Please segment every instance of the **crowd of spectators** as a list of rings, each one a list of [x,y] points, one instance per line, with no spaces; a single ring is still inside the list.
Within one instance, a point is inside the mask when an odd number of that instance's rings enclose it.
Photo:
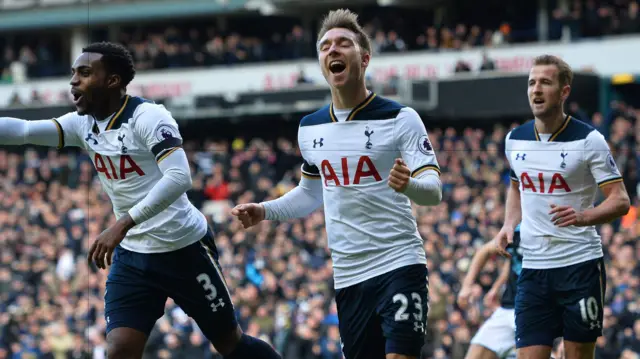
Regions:
[[[109,31],[99,28],[91,30],[92,40],[118,41],[128,46],[134,55],[139,70],[217,66],[307,58],[315,57],[315,28],[304,28],[291,18],[248,18],[222,22],[194,20],[187,22],[176,22],[118,28],[115,38],[108,38]],[[487,21],[484,17],[491,15],[483,13],[483,25],[466,22],[444,20],[437,24],[425,19],[434,18],[434,14],[425,11],[421,17],[416,17],[420,10],[415,10],[414,17],[405,20],[407,14],[380,8],[364,19],[366,32],[372,37],[374,53],[390,53],[421,50],[444,51],[455,51],[478,46],[493,47],[520,41],[534,41],[538,40],[536,25],[531,25],[526,30],[513,28],[521,19]],[[640,23],[637,0],[574,0],[567,9],[557,7],[550,11],[549,38],[555,40],[562,38],[563,28],[568,28],[572,39],[588,38],[640,32]],[[66,36],[62,31],[46,36],[56,41],[39,41],[41,37],[19,36],[0,44],[4,51],[0,64],[0,83],[21,83],[27,79],[57,76],[67,73],[69,48],[61,40]],[[529,22],[535,23],[536,11],[526,11]],[[472,13],[480,9],[471,8],[464,11]]]
[[[87,265],[86,254],[91,242],[114,221],[110,202],[100,185],[88,156],[73,150],[58,151],[29,148],[3,148],[0,157],[0,359],[103,359],[105,348],[103,298],[107,272],[94,270]],[[246,332],[269,342],[288,359],[341,359],[332,277],[322,209],[305,219],[282,222],[266,222],[246,232],[228,213],[234,204],[276,198],[292,188],[299,179],[300,156],[294,142],[286,137],[273,140],[239,137],[229,141],[208,140],[185,143],[193,174],[193,188],[188,194],[191,201],[205,213],[216,235],[222,266],[235,303],[239,321]],[[495,308],[483,305],[482,296],[489,289],[502,260],[495,257],[481,275],[474,291],[477,300],[465,311],[456,306],[455,297],[474,251],[498,232],[503,217],[505,184],[509,182],[507,164],[502,153],[507,126],[497,125],[490,131],[477,128],[428,128],[442,169],[443,201],[436,207],[415,207],[415,213],[428,257],[430,292],[430,308],[423,358],[462,359],[476,330]],[[616,102],[609,113],[587,116],[573,103],[570,112],[597,127],[608,138],[632,199],[632,210],[623,219],[600,227],[606,255],[607,279],[604,337],[598,340],[597,359],[639,358],[640,350],[640,250],[640,231],[637,169],[640,158],[640,110]],[[144,358],[178,359],[187,358],[221,359],[203,337],[194,322],[169,299],[164,316],[157,323],[149,339]]]
[[[562,31],[561,27],[566,25],[572,38],[577,39],[626,34],[636,34],[640,33],[640,21],[639,4],[637,0],[617,0],[613,1],[591,0],[575,0],[570,2],[568,8],[556,7],[552,13],[553,24],[551,34],[551,39],[559,39],[562,35]]]

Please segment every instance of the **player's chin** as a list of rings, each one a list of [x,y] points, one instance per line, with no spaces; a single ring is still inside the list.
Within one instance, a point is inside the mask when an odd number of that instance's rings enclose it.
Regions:
[[[335,88],[345,88],[348,83],[347,78],[334,78],[330,80],[330,82],[331,86]]]
[[[531,107],[532,112],[534,116],[538,117],[546,115],[549,111],[549,109],[545,107],[533,105]]]
[[[84,106],[80,106],[76,105],[76,111],[78,115],[83,116],[88,114],[88,109]]]
[[[329,73],[329,81],[332,86],[337,87],[341,87],[345,86],[348,82],[349,78],[347,70],[345,69],[344,71],[337,73]]]
[[[80,115],[87,115],[91,114],[92,110],[92,106],[88,105],[90,104],[83,103],[82,104],[76,105],[77,113]]]

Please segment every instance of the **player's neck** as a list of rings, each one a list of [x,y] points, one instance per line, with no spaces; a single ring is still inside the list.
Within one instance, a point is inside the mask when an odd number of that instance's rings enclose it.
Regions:
[[[355,107],[364,101],[369,96],[369,92],[366,87],[364,81],[360,83],[355,87],[346,87],[339,89],[336,88],[332,89],[332,101],[334,109],[350,109]]]
[[[544,118],[535,117],[535,126],[538,133],[545,134],[551,134],[556,132],[562,125],[567,115],[562,111],[558,113],[558,114]]]
[[[92,115],[97,121],[101,121],[108,118],[110,116],[119,111],[122,105],[123,98],[127,93],[121,92],[122,93],[115,94],[109,97],[109,100],[105,102],[103,106],[93,111]]]

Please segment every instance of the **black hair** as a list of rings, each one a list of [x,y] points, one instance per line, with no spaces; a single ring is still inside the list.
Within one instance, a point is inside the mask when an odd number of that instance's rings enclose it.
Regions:
[[[125,87],[132,81],[135,76],[135,69],[133,57],[127,48],[119,44],[108,42],[96,42],[98,43],[93,43],[82,49],[82,53],[97,53],[102,55],[101,61],[108,72],[119,75],[121,79],[122,86]]]

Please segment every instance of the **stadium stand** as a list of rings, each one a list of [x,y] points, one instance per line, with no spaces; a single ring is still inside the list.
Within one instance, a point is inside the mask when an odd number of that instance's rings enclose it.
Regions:
[[[102,301],[105,273],[92,273],[86,265],[86,254],[90,241],[113,220],[109,203],[101,192],[88,157],[75,153],[37,152],[31,149],[23,152],[0,152],[0,171],[2,179],[2,266],[0,270],[2,343],[5,351],[16,353],[53,353],[55,359],[76,351],[99,351],[104,347]],[[228,212],[233,203],[269,198],[285,192],[296,182],[300,160],[291,139],[264,140],[238,138],[228,141],[206,141],[202,147],[193,142],[187,144],[195,179],[189,198],[207,213],[218,234],[216,240],[222,254],[222,261],[243,327],[251,334],[268,340],[289,358],[337,358],[339,353],[335,308],[332,298],[331,272],[321,212],[304,220],[280,224],[267,223],[248,233],[241,231],[237,222],[231,222]],[[506,168],[501,149],[506,127],[497,126],[490,131],[469,127],[457,131],[452,128],[432,129],[432,142],[441,155],[445,195],[444,203],[431,210],[418,209],[420,228],[429,257],[431,292],[428,336],[426,340],[425,357],[461,358],[473,333],[492,309],[479,304],[465,313],[455,307],[455,294],[474,248],[500,229]],[[598,350],[602,357],[620,357],[623,350],[639,351],[638,328],[640,324],[639,271],[637,238],[640,234],[640,225],[635,217],[640,202],[634,189],[634,211],[618,223],[601,227],[609,266],[605,337]],[[157,325],[148,348],[149,357],[168,358],[216,357],[193,324],[180,309],[168,302],[166,315]],[[609,116],[600,126],[607,131],[621,169],[628,174],[637,165],[638,141],[628,134],[640,130],[634,117]],[[493,264],[482,274],[477,292],[488,290],[499,266]]]
[[[526,55],[548,50],[542,45],[529,52],[515,43],[537,41],[543,32],[547,40],[566,40],[552,46],[587,46],[593,53],[591,39],[614,34],[598,42],[615,49],[618,40],[633,65],[616,59],[612,70],[598,62],[593,74],[580,74],[568,112],[600,130],[608,140],[632,200],[632,210],[621,220],[600,226],[607,266],[607,285],[604,336],[597,341],[596,359],[640,358],[640,178],[640,103],[634,74],[640,74],[636,60],[638,38],[619,35],[639,33],[638,1],[549,1],[547,29],[542,32],[528,9],[518,12],[496,0],[482,10],[471,1],[460,1],[461,13],[440,24],[418,18],[435,18],[434,11],[370,6],[362,9],[379,53],[407,52],[446,71],[430,73],[442,81],[415,81],[409,96],[403,90],[408,75],[373,73],[371,82],[376,91],[424,104],[437,89],[436,107],[421,109],[442,169],[443,202],[435,208],[414,208],[428,257],[430,289],[429,321],[422,358],[462,359],[476,330],[495,308],[485,307],[481,299],[465,312],[456,306],[455,296],[474,251],[498,232],[503,217],[505,185],[509,182],[504,152],[504,137],[509,128],[529,117],[522,79],[490,70],[527,71]],[[280,223],[268,222],[246,232],[228,213],[235,204],[278,197],[299,182],[301,158],[294,139],[298,119],[326,98],[326,88],[309,88],[306,82],[318,82],[311,72],[298,74],[299,64],[313,63],[313,20],[305,28],[290,17],[259,18],[254,11],[240,16],[216,17],[216,26],[209,26],[212,20],[150,21],[114,32],[96,25],[91,39],[115,38],[131,47],[142,73],[165,74],[152,71],[172,67],[260,71],[258,62],[285,60],[296,74],[291,91],[266,91],[246,86],[234,100],[218,94],[189,93],[194,103],[180,104],[181,97],[162,90],[154,99],[165,102],[180,122],[195,181],[188,198],[205,213],[214,231],[223,266],[243,330],[270,343],[287,359],[339,359],[341,354],[329,256],[321,211],[303,220]],[[27,147],[0,149],[0,359],[103,359],[105,347],[103,301],[106,273],[89,267],[86,258],[91,242],[114,220],[109,200],[102,191],[89,157],[74,150],[58,151]],[[36,29],[37,37],[19,32],[2,37],[0,46],[4,51],[0,100],[5,108],[0,115],[42,119],[68,109],[68,97],[53,95],[66,86],[36,80],[64,74],[73,50],[63,36]],[[149,340],[144,359],[221,358],[183,311],[169,301]],[[475,293],[480,298],[490,287],[502,263],[497,257],[481,274]],[[487,77],[467,77],[459,72],[476,72],[487,71]],[[472,21],[476,10],[487,16],[480,25]],[[570,47],[553,47],[564,53],[585,54]],[[459,96],[473,90],[476,102]],[[297,104],[287,107],[279,103],[294,98]],[[458,81],[443,81],[455,71]],[[416,13],[403,21],[396,20],[407,13]],[[496,101],[489,96],[504,88]],[[515,61],[512,52],[527,54]],[[585,65],[572,56],[570,64]],[[439,58],[448,58],[446,65],[438,65]],[[621,80],[613,74],[628,71]]]
[[[145,23],[129,26],[111,33],[102,26],[91,27],[94,40],[115,40],[127,45],[132,52],[141,71],[175,68],[223,66],[245,63],[288,60],[314,57],[315,33],[309,28],[303,28],[296,16],[280,16],[273,18],[253,17],[233,18],[226,21],[197,20]],[[482,26],[476,24],[478,20],[460,16],[465,22],[449,22],[430,24],[428,20],[433,14],[428,10],[397,11],[376,7],[366,10],[363,17],[376,53],[390,53],[421,50],[442,51],[459,50],[477,46],[494,47],[510,43],[527,42],[539,40],[533,26],[528,26],[535,18],[530,11],[531,7],[516,7],[508,4],[507,11],[490,12],[493,8],[483,11]],[[613,2],[600,1],[574,2],[568,7],[557,6],[550,11],[549,40],[561,39],[565,27],[573,40],[611,35],[640,33],[637,1],[624,0]],[[67,71],[69,43],[64,41],[66,33],[49,34],[35,39],[27,33],[18,32],[9,34],[0,41],[0,49],[4,49],[0,65],[1,81],[5,83],[22,82],[27,78],[39,78],[65,75]],[[506,14],[515,12],[512,22],[504,21]],[[476,12],[482,9],[478,7],[466,10]],[[266,33],[261,28],[269,28]],[[310,21],[317,23],[317,18]]]

